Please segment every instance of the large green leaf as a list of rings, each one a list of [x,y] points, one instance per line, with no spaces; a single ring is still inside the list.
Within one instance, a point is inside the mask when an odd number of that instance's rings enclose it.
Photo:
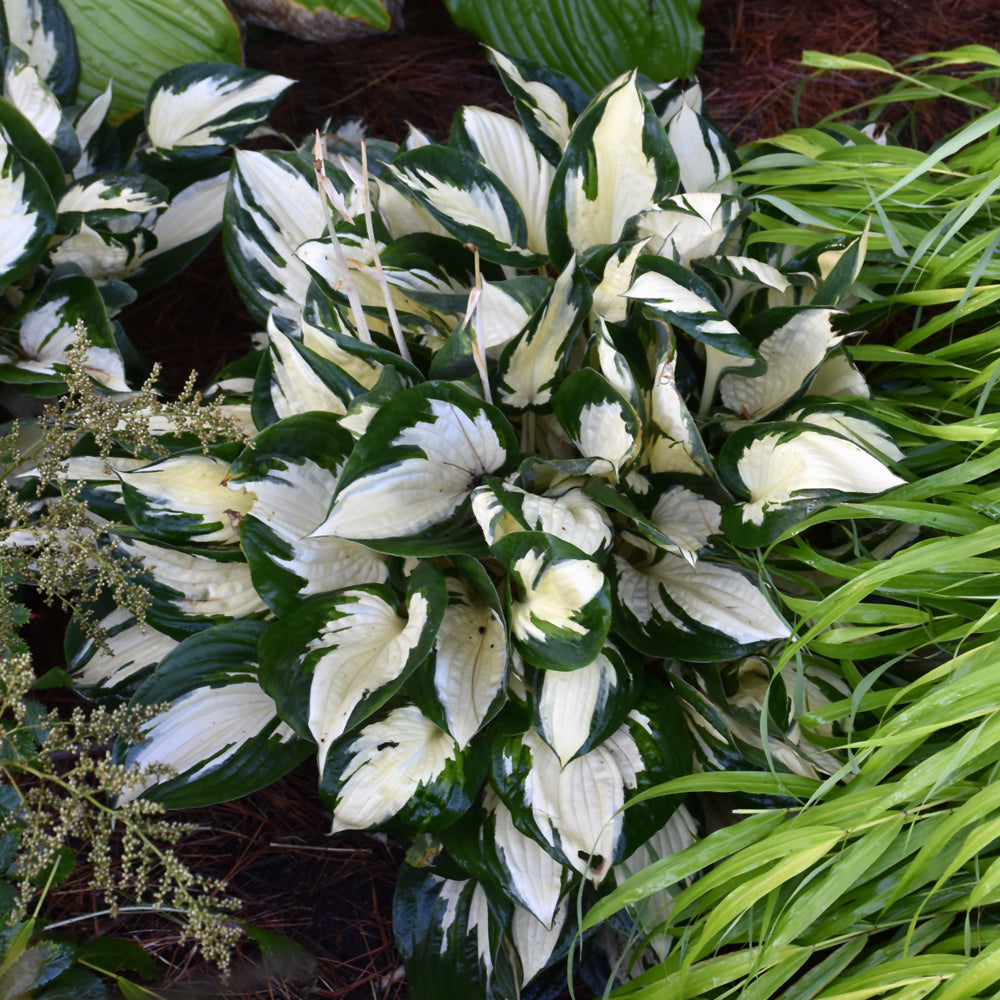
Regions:
[[[457,24],[488,44],[508,54],[548,65],[572,77],[588,90],[596,91],[626,70],[637,68],[656,81],[692,74],[700,58],[703,30],[697,20],[698,0],[561,0],[541,5],[535,0],[444,0]]]
[[[142,109],[151,83],[163,72],[186,63],[203,61],[241,63],[241,42],[238,26],[222,0],[117,0],[112,4],[97,0],[61,0],[74,27],[80,55],[81,71],[79,94],[80,100],[89,101],[103,91],[110,79],[115,82],[111,113],[113,118],[121,119]]]

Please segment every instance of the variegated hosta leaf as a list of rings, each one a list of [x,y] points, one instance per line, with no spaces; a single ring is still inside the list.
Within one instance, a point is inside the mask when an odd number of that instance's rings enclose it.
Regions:
[[[26,56],[14,48],[6,51],[3,75],[3,97],[27,119],[45,142],[52,147],[63,164],[69,168],[79,156],[79,148],[75,133],[64,118],[60,103],[35,66],[31,65]]]
[[[699,551],[706,546],[710,537],[720,532],[722,511],[718,504],[681,486],[673,486],[659,498],[650,516],[651,523],[674,543],[666,550],[683,557],[693,566]]]
[[[278,98],[294,81],[290,79],[229,64],[217,63],[189,63],[163,73],[151,86],[146,101],[146,128],[151,147],[141,154],[148,157],[201,157],[214,154],[239,141],[264,121]]]
[[[478,855],[473,871],[478,870],[480,858],[485,867],[484,874],[497,883],[510,898],[531,913],[545,927],[551,929],[555,923],[560,900],[570,886],[569,872],[554,856],[534,839],[521,831],[514,823],[512,813],[488,784],[483,796],[483,816],[476,844]]]
[[[488,49],[489,57],[496,67],[506,88],[514,99],[516,110],[533,143],[551,163],[558,164],[570,137],[572,126],[577,116],[588,103],[588,96],[581,87],[568,77],[540,65],[515,60],[494,49]]]
[[[650,655],[661,655],[665,649],[680,658],[702,661],[727,658],[790,634],[789,628],[777,615],[760,589],[739,572],[724,565],[702,559],[694,567],[683,557],[659,551],[650,561],[637,565],[621,555],[615,557],[615,611],[618,628],[631,644]]]
[[[146,624],[140,624],[128,610],[119,608],[102,618],[99,623],[104,635],[106,648],[102,648],[77,628],[67,633],[67,655],[68,667],[76,684],[89,688],[99,687],[109,691],[154,668],[179,642]]]
[[[533,705],[533,724],[536,731],[557,755],[563,767],[581,753],[588,752],[608,737],[621,723],[635,702],[641,671],[634,663],[629,664],[616,647],[609,642],[592,663],[573,671],[539,670],[528,678],[534,690]]]
[[[411,578],[405,618],[398,612],[397,599],[389,587],[377,585],[357,586],[308,599],[272,626],[261,641],[262,682],[278,703],[283,717],[304,734],[309,734],[319,743],[318,758],[321,773],[332,743],[378,709],[429,655],[447,601],[443,579],[431,563],[423,563]]]
[[[522,267],[539,266],[545,258],[528,248],[528,231],[524,213],[515,196],[491,169],[457,149],[431,145],[403,152],[393,161],[392,170],[401,185],[440,222],[458,242],[475,244],[484,259]]]
[[[149,221],[148,226],[155,238],[155,246],[144,248],[132,260],[125,278],[141,293],[164,282],[184,269],[207,244],[222,224],[224,203],[229,175],[228,170],[191,183],[174,195],[166,209]]]
[[[240,538],[257,592],[278,615],[292,611],[303,598],[361,584],[385,583],[388,576],[384,557],[363,545],[335,537],[312,537],[313,530],[325,519],[337,483],[339,468],[354,442],[331,414],[311,413],[288,418],[262,431],[247,450],[234,463],[227,484],[230,490],[250,496],[250,506],[239,526]]]
[[[84,215],[91,224],[132,213],[143,213],[167,207],[170,195],[166,187],[154,179],[138,173],[104,173],[78,181],[61,194],[57,210],[62,216],[78,214]]]
[[[794,687],[794,698],[779,675],[774,675],[766,662],[755,656],[727,666],[721,673],[714,665],[703,670],[693,667],[672,671],[672,682],[684,704],[695,740],[697,757],[706,770],[744,770],[778,768],[786,772],[816,779],[833,774],[844,763],[838,755],[827,752],[811,740],[798,723],[798,715],[822,709],[833,701],[848,698],[851,692],[841,679],[824,670],[813,668],[797,671],[791,683]],[[767,747],[765,751],[762,734],[761,715],[767,711],[766,730]],[[827,739],[833,734],[827,728],[823,735]]]
[[[22,51],[65,106],[73,102],[80,68],[72,25],[61,4],[54,0],[8,0],[3,5],[4,21],[0,21],[0,43],[4,47],[11,45]]]
[[[268,609],[254,588],[248,565],[237,550],[206,550],[195,552],[150,543],[141,539],[122,539],[120,545],[126,556],[141,560],[139,580],[150,590],[153,602],[147,616],[153,626],[178,637],[226,620],[250,617]]]
[[[541,531],[567,542],[589,555],[600,558],[610,550],[614,535],[612,524],[603,507],[585,494],[581,489],[574,487],[554,496],[540,496],[513,485],[497,481],[477,488],[473,494],[473,512],[483,531],[487,544],[492,545],[500,538],[514,531],[528,530]]]
[[[422,714],[416,706],[406,704],[369,723],[358,734],[348,734],[333,745],[323,767],[320,792],[333,814],[332,833],[354,829],[370,829],[393,822],[409,834],[449,826],[469,809],[486,775],[486,754],[470,747],[461,752],[453,738]]]
[[[0,354],[0,365],[5,366],[0,377],[9,381],[55,381],[61,377],[59,371],[66,363],[66,351],[82,334],[91,342],[84,355],[84,368],[92,378],[106,388],[115,391],[128,391],[123,362],[116,343],[113,329],[99,291],[90,278],[70,270],[56,270],[38,293],[28,299],[7,321],[19,331],[19,349],[16,355]]]
[[[325,228],[323,207],[316,186],[311,162],[301,153],[237,151],[235,167],[231,173],[226,201],[223,229],[223,246],[230,272],[238,292],[255,320],[264,325],[272,308],[280,316],[297,320],[312,280],[308,267],[294,254],[297,247],[309,240],[321,238]]]
[[[81,157],[73,169],[73,176],[79,180],[96,172],[106,165],[110,167],[113,163],[105,163],[104,158],[105,154],[98,137],[107,117],[112,101],[112,84],[110,81],[106,89],[77,111],[74,121],[74,125],[81,150]]]
[[[516,904],[511,924],[511,934],[520,965],[522,985],[527,985],[546,968],[556,967],[556,962],[564,957],[569,949],[578,940],[575,922],[568,920],[570,901],[567,897],[560,905],[551,927],[546,927],[531,912]]]
[[[63,240],[51,251],[50,258],[54,265],[74,265],[96,280],[126,280],[140,292],[153,288],[180,271],[202,250],[221,223],[227,174],[218,174],[195,182],[181,190],[164,210],[151,211],[141,216],[131,214],[124,219],[94,228],[88,224],[89,216],[85,216],[77,231]],[[113,231],[112,227],[124,228],[124,232]]]
[[[591,248],[621,242],[627,222],[676,191],[678,176],[677,163],[661,123],[636,85],[634,72],[610,83],[577,120],[552,183],[552,193],[547,218],[548,245],[554,262],[560,266]]]
[[[491,778],[519,829],[552,851],[555,857],[599,886],[611,867],[664,823],[676,804],[657,799],[625,811],[622,807],[635,791],[690,771],[691,749],[679,706],[668,689],[657,689],[600,745],[565,764],[533,729],[503,738],[494,746]]]
[[[268,352],[258,371],[255,388],[255,415],[260,423],[267,422],[263,411],[269,408],[261,404],[259,396],[269,402],[275,417],[279,420],[312,412],[324,412],[341,416],[346,414],[353,397],[363,392],[363,388],[347,375],[340,366],[322,357],[299,340],[289,337],[279,329],[272,314],[268,320]]]
[[[753,536],[753,541],[739,540],[739,544],[767,544],[783,530],[825,503],[847,495],[879,493],[905,482],[879,459],[855,442],[813,424],[814,430],[800,424],[781,423],[766,426],[774,429],[762,434],[760,428],[747,428],[732,435],[724,447],[720,468],[729,486],[749,499],[735,508],[740,518],[723,519],[728,532],[743,526],[743,535]]]
[[[544,532],[525,531],[509,534],[497,540],[492,549],[508,571],[512,593],[508,617],[515,646],[527,662],[544,669],[573,670],[591,663],[604,645],[610,626],[609,584],[600,566],[576,547]]]
[[[629,298],[641,301],[647,313],[682,329],[692,337],[725,353],[741,358],[755,357],[753,348],[726,316],[722,304],[710,286],[685,267],[665,258],[646,256],[639,258],[639,265],[642,270],[626,294]]]
[[[142,704],[171,703],[143,727],[144,741],[125,750],[122,762],[137,769],[166,768],[173,774],[146,770],[120,796],[126,801],[144,793],[174,808],[205,805],[243,796],[275,781],[310,753],[310,744],[297,738],[292,730],[278,716],[274,702],[261,688],[257,680],[256,649],[264,624],[245,620],[220,625],[190,637],[175,647],[160,663],[156,671],[138,690],[133,701]]]
[[[805,396],[821,396],[835,399],[860,398],[870,398],[871,393],[865,378],[858,370],[847,353],[841,348],[828,355],[810,380]]]
[[[670,337],[660,346],[655,362],[647,410],[649,418],[646,423],[648,439],[645,460],[651,473],[692,473],[697,475],[712,471],[712,462],[694,419],[677,385],[676,374],[676,349]]]
[[[731,373],[723,376],[719,385],[721,397],[726,406],[744,420],[758,420],[776,409],[802,391],[811,375],[825,359],[829,351],[838,345],[844,338],[833,329],[832,322],[835,311],[828,309],[795,310],[789,317],[785,311],[776,311],[775,320],[788,318],[758,344],[758,352],[767,364],[766,371],[752,377]]]
[[[527,229],[526,248],[543,258],[548,256],[545,229],[546,212],[554,169],[533,144],[526,129],[515,120],[483,108],[464,107],[457,114],[452,127],[451,142],[467,152],[478,157],[503,183],[514,197],[523,212]]]
[[[540,276],[525,275],[498,282],[483,280],[481,292],[471,322],[481,349],[487,357],[494,357],[526,327],[532,315],[540,306],[551,285],[548,280]]]
[[[648,253],[655,254],[687,267],[693,260],[708,257],[720,252],[741,221],[745,211],[736,200],[714,192],[692,192],[676,195],[664,200],[661,207],[643,213],[638,222],[636,236],[647,241],[646,248]]]
[[[626,293],[632,284],[638,257],[647,250],[641,241],[612,250],[601,265],[601,251],[596,251],[588,260],[588,268],[603,266],[601,280],[593,287],[593,312],[601,319],[601,327],[606,330],[605,323],[624,323],[627,318],[629,301]],[[622,392],[622,386],[616,386]],[[605,369],[604,374],[609,377]]]
[[[501,402],[515,410],[547,408],[556,385],[563,372],[571,345],[592,301],[589,285],[575,261],[571,260],[556,280],[547,300],[539,306],[522,332],[505,347],[498,364],[497,386]]]
[[[448,604],[434,641],[433,680],[435,694],[442,710],[447,730],[454,738],[460,750],[464,750],[473,736],[496,713],[506,700],[506,677],[509,657],[505,624],[499,610],[486,603],[470,584],[461,579],[451,577],[447,578]]]
[[[250,509],[254,498],[245,492],[238,492],[227,487],[229,462],[200,453],[178,454],[135,470],[119,472],[125,502],[132,524],[150,538],[174,544],[194,542],[227,544],[237,542],[239,521]]]
[[[734,194],[736,186],[730,175],[737,165],[737,157],[727,138],[683,99],[676,113],[667,123],[667,135],[678,162],[681,186],[685,192],[701,192],[708,191]]]
[[[376,414],[347,462],[327,520],[313,533],[319,536],[329,535],[366,542],[386,551],[405,550],[405,554],[435,555],[448,550],[448,532],[455,536],[456,527],[448,523],[486,474],[502,474],[518,453],[515,433],[501,412],[452,384],[430,382],[399,393]]]
[[[9,144],[6,135],[0,132],[0,284],[7,285],[21,277],[34,267],[44,252],[49,238],[55,227],[55,206],[49,188],[38,171]]]
[[[612,478],[617,479],[638,456],[642,440],[642,430],[639,418],[633,407],[602,375],[590,368],[585,368],[566,377],[553,396],[553,408],[557,417],[578,450],[585,457],[604,459],[610,465]]]
[[[518,980],[505,939],[513,908],[510,902],[486,891],[483,884],[474,879],[458,880],[441,878],[428,868],[415,868],[405,864],[399,874],[393,906],[393,923],[397,946],[405,964],[407,991],[412,1000],[440,1000],[444,997],[466,997],[481,1000],[506,1000],[518,996]]]
[[[832,406],[826,403],[814,401],[788,414],[789,421],[798,421],[835,432],[886,459],[898,462],[905,456],[886,430],[868,418],[862,412],[853,412],[844,404]]]

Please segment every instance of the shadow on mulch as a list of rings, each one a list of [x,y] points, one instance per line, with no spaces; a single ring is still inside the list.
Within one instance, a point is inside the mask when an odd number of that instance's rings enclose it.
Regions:
[[[367,1000],[404,1000],[406,992],[400,963],[392,942],[391,899],[402,850],[368,835],[326,836],[330,821],[316,794],[315,768],[307,764],[271,787],[245,799],[186,815],[202,829],[183,844],[182,856],[199,871],[227,879],[233,894],[245,900],[244,920],[294,939],[312,958],[298,960],[291,981],[268,980],[250,944],[241,947],[230,980],[224,983],[166,928],[139,929],[140,939],[164,965],[170,996],[248,1000],[268,997]],[[740,144],[816,121],[867,96],[872,81],[827,74],[820,83],[797,61],[803,48],[839,53],[866,50],[894,62],[913,54],[967,44],[1000,45],[1000,9],[994,0],[738,0],[704,0],[705,45],[700,76],[709,114]],[[401,141],[410,122],[436,139],[445,139],[456,108],[471,103],[509,112],[512,104],[476,42],[453,26],[438,0],[407,0],[405,30],[399,34],[336,46],[301,42],[276,35],[254,34],[246,46],[247,65],[299,79],[271,120],[278,129],[299,141],[328,120],[364,119],[371,135]],[[120,318],[131,340],[147,356],[161,362],[166,387],[179,388],[192,368],[199,370],[203,385],[226,363],[244,355],[257,328],[233,290],[217,241],[180,277],[124,312]],[[958,125],[938,110],[919,112],[917,122],[925,141]],[[100,908],[83,890],[67,886],[73,913]],[[593,996],[581,987],[576,997]]]

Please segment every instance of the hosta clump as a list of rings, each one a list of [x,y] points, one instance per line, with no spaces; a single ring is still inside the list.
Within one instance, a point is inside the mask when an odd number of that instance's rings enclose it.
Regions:
[[[471,107],[460,111],[446,146],[415,133],[399,148],[375,141],[360,149],[333,135],[318,152],[239,153],[227,196],[224,235],[233,280],[268,334],[265,348],[222,375],[221,387],[248,400],[257,431],[252,448],[172,456],[93,475],[127,553],[142,557],[153,600],[145,632],[124,614],[109,620],[111,655],[79,642],[71,652],[82,683],[173,706],[147,728],[147,741],[122,751],[127,761],[168,761],[178,776],[142,792],[169,804],[188,805],[246,793],[315,751],[335,830],[382,828],[418,840],[396,896],[397,931],[412,996],[511,996],[568,947],[574,893],[601,894],[627,871],[696,837],[695,816],[675,799],[652,799],[622,810],[639,792],[670,777],[744,758],[753,766],[817,773],[830,765],[793,727],[796,699],[760,699],[770,656],[791,633],[778,574],[761,575],[759,550],[824,503],[893,487],[898,448],[865,412],[866,385],[842,351],[836,316],[864,256],[862,239],[790,261],[751,256],[745,244],[750,206],[729,176],[735,155],[699,111],[697,87],[648,85],[629,74],[589,101],[566,79],[495,56],[521,121]],[[807,678],[810,705],[840,691],[816,672]],[[773,742],[764,754],[754,722],[767,710]]]
[[[138,295],[181,271],[219,229],[230,161],[221,154],[261,123],[290,80],[223,64],[193,64],[169,71],[153,82],[144,113],[113,128],[107,119],[112,98],[111,87],[87,104],[75,103],[80,68],[72,28],[57,0],[4,0],[0,8],[0,68],[3,74],[0,102],[0,312],[0,380],[43,396],[61,392],[66,348],[73,342],[77,323],[84,323],[91,346],[86,363],[94,378],[109,390],[122,391],[137,387],[134,354],[113,316]]]

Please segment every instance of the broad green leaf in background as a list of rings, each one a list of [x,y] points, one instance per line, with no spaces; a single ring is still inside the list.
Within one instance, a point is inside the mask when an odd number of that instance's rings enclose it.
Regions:
[[[239,64],[242,60],[240,33],[235,20],[221,0],[116,0],[111,4],[98,0],[61,0],[75,31],[81,66],[79,98],[87,102],[103,92],[110,79],[114,84],[111,112],[112,119],[120,120],[143,108],[150,85],[163,72],[186,63],[207,61]]]
[[[625,71],[636,68],[656,82],[692,74],[700,58],[703,30],[697,20],[699,0],[554,0],[545,4],[532,0],[444,0],[458,26],[475,34],[481,41],[511,56],[547,65],[567,74],[590,92],[595,92]]]

